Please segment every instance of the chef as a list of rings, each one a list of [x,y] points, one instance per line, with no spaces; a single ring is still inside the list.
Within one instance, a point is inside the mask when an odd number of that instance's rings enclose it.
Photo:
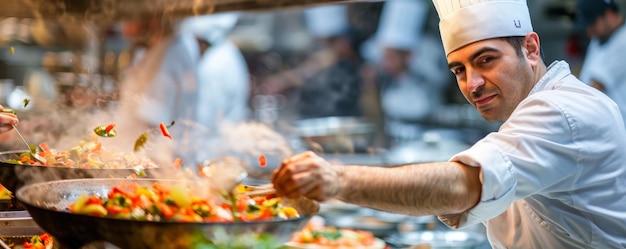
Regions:
[[[174,139],[170,141],[160,136],[153,136],[149,141],[153,142],[151,148],[159,152],[150,153],[157,162],[170,163],[177,157],[183,157],[185,164],[195,164],[206,159],[200,139],[194,139],[200,136],[206,138],[217,134],[216,130],[221,122],[240,122],[247,119],[247,105],[249,82],[247,66],[240,51],[226,37],[238,20],[237,13],[223,13],[189,18],[172,26],[173,30],[159,37],[154,37],[143,55],[127,73],[123,81],[119,106],[120,114],[118,122],[119,129],[127,129],[125,134],[139,134],[151,127],[158,127],[160,122],[167,124],[176,120],[176,124],[169,129]],[[160,29],[167,31],[170,27]],[[129,145],[135,145],[130,140]]]
[[[614,100],[620,107],[623,116],[626,122],[626,70],[623,69],[623,61],[626,55],[626,26],[624,21],[624,17],[619,11],[618,5],[612,0],[579,0],[577,3],[576,24],[574,28],[586,31],[587,35],[591,38],[580,74],[580,78],[583,82],[587,83],[604,92]]]
[[[385,2],[376,35],[363,46],[362,53],[368,62],[374,64],[380,75],[379,83],[381,108],[385,118],[385,130],[391,145],[398,144],[422,138],[423,133],[430,128],[428,122],[443,103],[446,84],[449,78],[441,43],[423,31],[428,11],[428,3],[420,0],[391,0]]]
[[[565,61],[555,61],[548,65],[543,62],[539,37],[533,30],[526,0],[457,1],[453,0],[433,0],[440,18],[440,31],[449,68],[456,77],[459,88],[467,100],[487,121],[504,121],[498,131],[491,133],[466,150],[455,155],[446,162],[412,164],[395,167],[352,166],[334,165],[312,152],[307,152],[285,159],[274,173],[272,181],[278,195],[290,197],[304,196],[318,200],[337,198],[345,202],[382,210],[415,215],[437,214],[441,221],[453,228],[463,228],[483,222],[490,244],[495,248],[623,248],[626,243],[626,172],[625,161],[626,131],[617,105],[607,96],[577,79]]]
[[[298,115],[301,119],[334,116],[361,116],[360,100],[361,80],[358,75],[358,71],[361,61],[359,57],[349,21],[348,8],[344,3],[307,8],[303,12],[307,31],[316,42],[316,47],[309,57],[293,68],[271,76],[264,80],[260,90],[266,94],[286,93],[285,91],[294,88],[298,90]]]

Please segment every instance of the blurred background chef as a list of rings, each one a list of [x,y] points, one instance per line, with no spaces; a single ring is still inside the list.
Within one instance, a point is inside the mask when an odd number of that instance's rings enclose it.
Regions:
[[[575,18],[576,22],[574,28],[577,31],[585,32],[591,39],[588,45],[587,50],[581,70],[579,78],[583,81],[604,92],[616,102],[620,108],[625,121],[626,119],[626,70],[623,69],[623,60],[626,56],[626,25],[624,25],[624,17],[620,12],[617,3],[613,0],[578,0],[577,2]]]
[[[430,8],[427,2],[420,0],[391,0],[385,2],[381,15],[377,32],[363,47],[362,52],[363,56],[369,64],[363,68],[363,76],[368,82],[376,81],[379,89],[381,107],[384,117],[385,129],[390,145],[397,144],[422,138],[423,133],[433,125],[430,121],[438,108],[444,104],[446,87],[450,81],[442,46],[437,38],[425,32],[424,28]]]
[[[162,122],[166,124],[176,120],[176,124],[169,129],[175,139],[169,140],[159,135],[149,137],[149,148],[156,150],[149,153],[153,159],[164,164],[171,163],[175,157],[182,157],[186,165],[194,165],[207,158],[202,143],[208,136],[215,136],[219,125],[222,121],[239,122],[247,119],[247,105],[249,90],[249,79],[247,67],[240,52],[228,39],[228,34],[237,22],[237,13],[223,13],[189,18],[180,22],[157,18],[141,22],[136,32],[127,32],[134,40],[146,42],[136,55],[135,63],[127,71],[121,82],[122,93],[116,114],[119,133],[127,134],[131,141],[124,143],[125,146],[134,146],[134,139],[149,128],[157,127]],[[149,37],[141,37],[148,33]],[[200,135],[205,139],[197,139]],[[133,149],[126,147],[125,151]]]
[[[358,73],[361,63],[361,59],[356,48],[358,45],[350,26],[346,5],[339,4],[308,8],[304,10],[304,19],[307,31],[316,42],[316,47],[314,52],[300,64],[294,68],[271,76],[264,80],[262,84],[262,93],[269,94],[284,93],[289,90],[297,89],[295,96],[298,100],[298,115],[302,118],[310,118],[332,116],[360,116],[362,112],[359,101],[361,80]]]

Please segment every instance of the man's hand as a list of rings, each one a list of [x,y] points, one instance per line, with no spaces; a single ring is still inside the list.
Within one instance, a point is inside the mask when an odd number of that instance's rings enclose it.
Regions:
[[[15,113],[6,111],[3,106],[0,105],[0,133],[3,133],[13,129],[13,125],[18,125],[19,121]]]
[[[291,198],[302,196],[319,201],[324,201],[335,197],[343,186],[342,174],[340,168],[341,166],[332,165],[323,158],[312,152],[308,151],[283,160],[280,167],[274,171],[272,182],[279,196],[285,196]]]

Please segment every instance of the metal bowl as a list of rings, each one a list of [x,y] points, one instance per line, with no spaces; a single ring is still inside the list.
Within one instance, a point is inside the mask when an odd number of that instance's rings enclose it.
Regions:
[[[486,236],[478,233],[462,231],[414,231],[416,232],[396,233],[388,236],[385,240],[388,243],[398,248],[423,248],[421,247],[433,249],[472,249],[479,248],[486,240]]]
[[[310,150],[327,153],[346,153],[365,152],[372,143],[377,129],[376,125],[361,118],[355,117],[325,117],[323,118],[316,118],[299,120],[294,123],[295,128],[298,135]]]
[[[64,248],[80,248],[84,245],[94,242],[105,241],[121,248],[131,248],[135,249],[150,248],[198,248],[205,246],[212,248],[212,242],[228,248],[237,248],[232,245],[244,242],[253,243],[256,237],[262,235],[271,237],[276,246],[287,242],[294,233],[302,228],[313,214],[317,213],[319,207],[316,202],[306,199],[288,200],[283,198],[283,203],[287,206],[294,206],[299,212],[302,217],[285,220],[281,220],[229,223],[144,221],[99,217],[69,213],[67,206],[83,194],[90,195],[105,196],[111,188],[123,182],[135,183],[143,186],[147,186],[157,182],[161,184],[185,184],[194,189],[201,189],[203,185],[197,182],[190,181],[154,179],[76,179],[45,182],[28,185],[19,189],[16,194],[18,200],[24,204],[35,222],[44,230],[54,237],[55,243],[59,243]]]

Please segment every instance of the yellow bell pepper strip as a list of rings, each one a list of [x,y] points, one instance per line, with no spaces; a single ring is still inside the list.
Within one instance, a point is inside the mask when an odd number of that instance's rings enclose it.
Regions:
[[[140,150],[146,143],[148,139],[148,134],[145,132],[139,136],[135,142],[134,147],[134,152],[136,152]]]

